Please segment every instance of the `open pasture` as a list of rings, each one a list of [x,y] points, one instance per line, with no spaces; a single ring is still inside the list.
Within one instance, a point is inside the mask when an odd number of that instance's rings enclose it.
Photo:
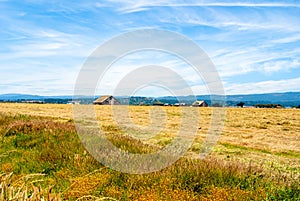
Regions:
[[[0,157],[1,187],[5,190],[0,194],[0,199],[21,196],[43,196],[49,199],[64,199],[75,200],[79,198],[93,200],[109,197],[118,200],[183,200],[271,200],[286,199],[295,200],[299,199],[300,157],[300,110],[290,109],[226,108],[226,116],[223,129],[218,142],[211,153],[203,160],[197,159],[208,132],[213,112],[212,108],[185,108],[191,112],[196,110],[201,114],[193,144],[184,157],[168,168],[154,173],[143,175],[131,175],[117,172],[103,166],[92,158],[82,145],[76,133],[71,105],[4,103],[0,103],[0,126],[1,138]],[[95,106],[99,127],[115,145],[132,153],[148,153],[156,151],[168,145],[182,126],[181,119],[183,110],[179,107],[159,107],[159,109],[146,106],[117,106],[113,109],[109,106]],[[129,110],[128,114],[122,113],[116,117],[113,110],[121,110],[125,107]]]

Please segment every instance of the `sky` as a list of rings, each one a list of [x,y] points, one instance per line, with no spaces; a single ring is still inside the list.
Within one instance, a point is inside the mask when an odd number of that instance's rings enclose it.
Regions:
[[[300,91],[300,1],[256,0],[251,1],[181,0],[168,1],[162,0],[106,0],[102,1],[92,0],[79,1],[53,0],[44,1],[40,0],[0,0],[0,76],[0,94],[13,93],[44,95],[72,95],[80,70],[92,53],[101,45],[112,38],[131,31],[146,29],[157,29],[175,32],[193,41],[205,52],[214,64],[224,88],[225,94],[244,94]],[[210,92],[201,77],[195,75],[191,66],[173,55],[155,51],[143,51],[129,54],[112,64],[98,84],[95,93],[100,94],[112,94],[126,76],[143,66],[152,65],[165,66],[181,76],[191,88],[195,94],[206,94]],[[156,96],[174,94],[170,89],[151,85],[145,85],[135,90],[134,95]],[[180,87],[180,82],[171,76],[162,78]],[[156,76],[145,73],[140,76]]]

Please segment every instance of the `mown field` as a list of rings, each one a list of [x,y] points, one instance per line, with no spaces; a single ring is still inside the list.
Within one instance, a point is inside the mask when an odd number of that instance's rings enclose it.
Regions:
[[[197,159],[210,126],[212,115],[212,108],[192,108],[200,111],[200,120],[195,140],[187,153],[172,166],[157,172],[145,174],[128,174],[119,172],[103,166],[91,156],[81,143],[76,131],[71,105],[0,103],[0,182],[0,200],[153,200],[300,200],[300,110],[288,109],[227,108],[224,127],[218,143],[204,160]],[[177,107],[161,107],[160,112],[155,113],[151,107],[143,106],[135,106],[129,107],[129,118],[137,128],[124,127],[122,123],[122,116],[116,121],[110,106],[95,106],[99,127],[114,145],[132,153],[152,153],[171,143],[181,125],[181,109]],[[138,132],[146,127],[150,131],[156,131],[153,125],[153,118],[163,120],[163,127],[155,135],[147,136],[147,132]]]

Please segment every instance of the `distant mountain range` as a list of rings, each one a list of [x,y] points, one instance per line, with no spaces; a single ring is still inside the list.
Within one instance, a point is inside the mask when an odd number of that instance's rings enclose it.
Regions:
[[[256,104],[280,104],[286,107],[299,106],[300,104],[300,92],[288,92],[284,93],[274,93],[260,94],[256,94],[226,95],[226,106],[234,106],[240,102],[244,102],[246,106],[252,106]],[[27,94],[0,94],[0,102],[17,102],[36,101],[40,101],[46,103],[59,103],[64,104],[73,100],[73,96],[43,96]],[[180,101],[190,105],[195,100],[195,96],[185,96],[175,97],[171,96],[155,97],[131,97],[117,96],[116,98],[123,104],[137,105],[141,103],[152,105],[154,101],[159,101],[165,103],[174,104]],[[210,95],[197,95],[196,98],[198,100],[203,100],[207,101],[209,105],[211,104]],[[90,103],[99,96],[94,97],[84,97],[80,98],[82,103]]]
[[[44,96],[28,94],[16,94],[13,93],[9,94],[0,94],[0,100],[12,101],[21,100],[21,99],[26,100],[39,100],[51,98],[67,99],[71,99],[74,97],[72,96]]]

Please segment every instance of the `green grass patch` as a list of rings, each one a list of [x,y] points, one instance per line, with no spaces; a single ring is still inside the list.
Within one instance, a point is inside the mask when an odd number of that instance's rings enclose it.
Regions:
[[[296,158],[300,158],[300,153],[295,151],[288,151],[276,152],[272,152],[268,150],[264,149],[257,149],[249,147],[242,146],[228,143],[221,142],[219,144],[229,149],[236,149],[246,151],[258,152],[267,154],[271,154],[273,155],[287,157]]]
[[[289,157],[296,158],[300,158],[300,153],[299,152],[291,151],[284,151],[280,152],[275,152],[274,154],[278,156]]]
[[[247,147],[233,144],[221,142],[222,143],[218,143],[221,145],[229,149],[237,149],[245,151],[248,151],[259,152],[267,154],[272,154],[272,152],[265,149],[256,149],[251,147]]]

